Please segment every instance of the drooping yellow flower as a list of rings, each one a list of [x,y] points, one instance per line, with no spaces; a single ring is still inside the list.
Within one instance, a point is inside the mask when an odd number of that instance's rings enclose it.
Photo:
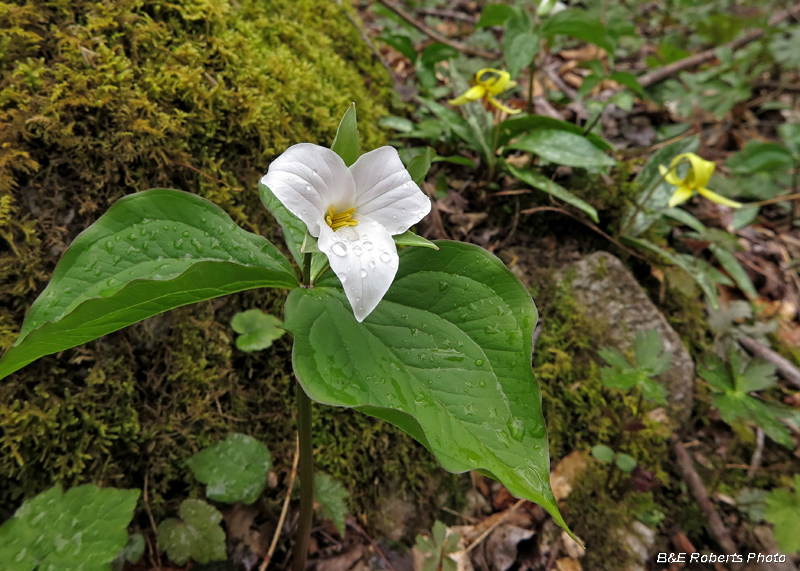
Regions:
[[[668,169],[662,165],[659,166],[660,171],[666,182],[677,187],[668,204],[670,208],[683,203],[690,199],[695,192],[715,203],[735,208],[740,208],[742,204],[724,197],[710,190],[706,187],[716,167],[715,163],[705,160],[693,153],[685,153],[674,157]],[[686,175],[682,178],[677,175],[676,167],[686,160],[690,161]]]
[[[516,86],[516,82],[510,80],[510,75],[508,72],[491,68],[486,68],[479,71],[475,77],[475,81],[476,85],[468,90],[457,98],[449,100],[448,103],[455,106],[461,105],[481,99],[485,99],[492,105],[498,109],[510,114],[518,114],[520,110],[510,108],[501,103],[493,97]]]

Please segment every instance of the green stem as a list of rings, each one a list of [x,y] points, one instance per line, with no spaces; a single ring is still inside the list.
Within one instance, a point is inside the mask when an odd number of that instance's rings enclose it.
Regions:
[[[665,179],[668,173],[682,164],[690,162],[686,159],[683,159],[675,165],[671,167],[654,182],[643,200],[637,201],[635,210],[624,226],[619,232],[619,236],[624,237],[634,222],[644,206],[650,199],[653,193]]]
[[[298,469],[300,485],[300,510],[294,550],[293,571],[304,571],[310,540],[310,536],[313,518],[314,486],[314,468],[312,438],[312,415],[311,400],[297,380],[296,387],[298,435],[299,439],[299,460]]]
[[[302,277],[303,281],[303,285],[310,285],[310,277],[312,256],[311,253],[305,253],[303,260],[303,275]]]
[[[314,485],[314,467],[312,437],[312,414],[311,401],[298,380],[296,381],[297,417],[299,448],[299,457],[298,468],[300,487],[300,510],[294,552],[293,571],[304,571],[310,540],[310,536],[313,519]],[[303,284],[309,286],[312,254],[305,252],[303,262]]]

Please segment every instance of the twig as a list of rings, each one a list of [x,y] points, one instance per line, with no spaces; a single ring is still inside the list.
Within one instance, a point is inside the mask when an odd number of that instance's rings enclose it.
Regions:
[[[751,480],[754,476],[756,471],[759,467],[761,462],[765,439],[765,432],[759,427],[757,427],[756,442],[756,448],[752,457],[750,466],[747,473],[747,478]]]
[[[560,208],[547,206],[541,206],[528,209],[521,211],[522,214],[530,214],[541,211],[555,211],[567,215],[580,222],[601,235],[629,254],[643,261],[647,261],[646,258],[627,248],[618,241],[593,224],[567,211]]]
[[[355,520],[352,516],[347,520],[346,524],[357,531],[361,535],[370,542],[371,545],[376,551],[383,560],[387,567],[389,571],[395,571],[395,569],[389,560],[384,553],[371,537],[367,534]]]
[[[502,523],[520,507],[526,500],[520,499],[500,517],[468,546],[465,551],[466,555],[473,550],[485,539],[486,539],[491,532]]]
[[[297,472],[299,459],[299,436],[296,441],[296,447],[286,495],[275,533],[267,553],[264,560],[259,568],[259,571],[266,571],[268,565],[275,551],[278,541],[287,513],[293,487]]]
[[[694,468],[691,458],[682,443],[673,438],[674,442],[674,449],[680,470],[687,486],[695,498],[702,513],[708,521],[710,530],[715,539],[726,554],[733,555],[737,553],[736,547],[729,533],[709,498],[703,483]],[[741,569],[741,564],[731,564],[731,569]]]
[[[155,552],[156,550],[155,566],[157,569],[161,569],[160,562],[160,552],[157,529],[155,522],[149,503],[148,490],[149,476],[149,472],[146,472],[144,481],[143,498],[145,506],[153,531],[155,539]]]
[[[443,9],[427,8],[429,9],[421,9],[420,12],[425,15],[428,15],[445,19],[451,19],[464,21],[474,25],[478,21],[476,17],[455,11]]]
[[[463,514],[445,506],[443,506],[439,509],[446,512],[459,517],[470,523],[477,523],[481,521],[476,518]]]
[[[800,388],[800,371],[789,361],[780,355],[749,337],[745,336],[741,336],[738,340],[743,347],[754,356],[759,357],[773,364],[777,367],[779,373],[788,381]]]
[[[495,60],[501,58],[502,54],[486,51],[478,48],[474,48],[449,39],[428,27],[390,0],[376,0],[381,4],[392,11],[435,41],[442,43],[451,47],[464,54],[473,56],[489,60]]]
[[[764,28],[750,32],[739,38],[680,60],[667,65],[639,77],[638,81],[642,87],[650,86],[689,68],[695,67],[716,58],[717,50],[724,48],[734,51],[762,37],[765,33]],[[800,3],[786,10],[778,12],[770,18],[767,25],[771,28],[786,20],[800,15]]]

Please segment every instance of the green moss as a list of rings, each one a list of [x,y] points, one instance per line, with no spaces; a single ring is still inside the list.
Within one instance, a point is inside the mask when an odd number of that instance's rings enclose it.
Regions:
[[[27,308],[44,287],[66,245],[119,197],[152,187],[178,188],[206,197],[227,210],[239,224],[279,242],[279,231],[259,202],[256,184],[273,158],[291,144],[307,141],[329,145],[345,109],[354,100],[358,109],[362,146],[366,151],[384,142],[376,120],[385,114],[393,84],[337,3],[321,0],[194,0],[190,2],[139,0],[100,3],[89,0],[34,0],[25,4],[0,0],[0,352],[14,343]],[[188,456],[233,431],[247,432],[268,444],[279,471],[290,465],[294,450],[293,393],[289,339],[282,339],[266,352],[248,355],[235,351],[229,323],[234,312],[256,306],[281,317],[285,293],[259,290],[176,310],[57,356],[45,357],[0,383],[0,513],[10,512],[22,500],[58,482],[68,487],[84,482],[140,488],[147,479],[149,502],[158,520],[182,497],[203,493],[184,464]],[[390,426],[347,411],[317,407],[318,465],[349,485],[357,511],[369,505],[380,482],[397,476],[413,493],[433,497],[424,478],[435,471],[431,455]]]

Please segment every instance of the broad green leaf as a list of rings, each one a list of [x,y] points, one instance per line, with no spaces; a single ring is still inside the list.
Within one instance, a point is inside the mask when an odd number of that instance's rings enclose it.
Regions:
[[[360,154],[359,137],[357,122],[355,103],[352,103],[345,113],[337,129],[337,133],[330,148],[339,155],[348,167],[352,165],[358,158]]]
[[[212,500],[228,503],[242,502],[249,505],[256,500],[263,490],[272,461],[269,451],[263,443],[247,435],[235,433],[230,435],[223,441],[210,446],[192,456],[187,462],[198,481],[207,485],[206,496]]]
[[[105,571],[125,546],[128,539],[127,527],[131,520],[139,494],[139,490],[103,489],[90,484],[73,488],[63,494],[60,487],[55,487],[25,502],[0,528],[0,564],[11,571],[55,570],[62,571]]]
[[[490,152],[485,138],[480,132],[476,132],[467,120],[462,117],[455,111],[443,106],[435,101],[420,97],[420,102],[430,109],[433,114],[438,118],[451,130],[453,134],[460,138],[483,157],[487,156]]]
[[[800,123],[785,123],[778,127],[778,132],[787,148],[796,159],[800,159]]]
[[[244,290],[262,287],[294,288],[299,285],[288,261],[268,240],[240,229],[223,210],[205,199],[185,192],[158,189],[139,193],[120,199],[90,227],[79,235],[61,259],[48,286],[32,306],[23,324],[19,339],[0,359],[0,379],[42,356],[77,346],[157,314],[185,305]]]
[[[633,471],[636,467],[638,463],[633,457],[627,454],[623,453],[617,453],[615,458],[615,462],[618,468],[624,472],[629,472]]]
[[[599,444],[594,446],[591,450],[592,455],[599,460],[603,462],[609,462],[613,460],[615,454],[613,450],[605,445]]]
[[[644,90],[638,81],[637,77],[629,72],[619,71],[609,75],[609,79],[610,79],[630,89],[643,99],[648,99],[647,93]]]
[[[595,222],[599,221],[598,215],[595,208],[583,200],[576,196],[560,185],[552,181],[545,176],[538,172],[530,169],[518,169],[507,163],[506,162],[505,167],[512,176],[533,187],[551,194],[555,197],[573,206],[586,213]]]
[[[577,125],[561,120],[550,117],[539,115],[520,115],[508,119],[499,124],[498,148],[506,146],[512,139],[526,133],[542,129],[559,130],[565,131],[583,136],[583,128]],[[584,137],[601,150],[613,151],[613,147],[601,137],[594,134],[589,134]]]
[[[427,147],[424,153],[414,156],[408,163],[407,169],[411,178],[415,184],[420,185],[425,178],[436,155],[436,151],[432,147]]]
[[[159,542],[162,549],[166,549],[169,557],[172,561],[181,566],[191,559],[199,563],[204,563],[226,559],[225,534],[220,525],[223,516],[218,510],[201,500],[189,499],[183,501],[180,507],[180,519],[172,518],[166,519],[158,526],[157,533]]]
[[[792,167],[792,155],[788,149],[781,144],[773,142],[749,141],[742,150],[732,155],[727,159],[726,163],[733,175],[748,175],[762,172],[773,173],[780,169],[787,169]]]
[[[401,234],[393,236],[394,241],[396,245],[405,246],[419,246],[438,250],[438,246],[434,243],[408,230]]]
[[[603,79],[602,75],[592,74],[584,78],[584,79],[579,88],[577,94],[579,99],[586,97]]]
[[[588,12],[577,9],[567,9],[551,16],[544,24],[541,29],[544,36],[567,35],[594,44],[606,50],[610,56],[614,56],[615,44],[608,34],[604,25],[595,17],[591,16]]]
[[[263,350],[271,346],[273,342],[281,337],[286,332],[279,326],[283,324],[281,320],[258,309],[253,309],[237,313],[231,321],[231,326],[235,332],[239,334],[236,340],[236,345],[239,350],[246,352],[251,352]]]
[[[392,129],[402,133],[410,132],[414,130],[415,126],[414,122],[404,117],[392,116],[386,116],[378,120],[378,124],[382,127]]]
[[[510,6],[503,4],[489,4],[483,7],[480,19],[474,27],[478,28],[496,26],[500,26],[504,24],[506,20],[510,19],[516,15],[515,11]]]
[[[379,36],[377,39],[387,44],[399,52],[413,63],[417,61],[418,54],[411,39],[406,34],[387,34],[389,35]]]
[[[790,554],[800,552],[800,475],[794,475],[794,494],[787,489],[777,488],[772,490],[765,500],[764,518],[773,525],[775,538],[782,552]]]
[[[638,195],[636,201],[643,206],[632,223],[628,222],[636,209],[636,205],[632,204],[625,213],[622,224],[622,228],[631,225],[627,232],[627,236],[634,237],[642,233],[661,217],[663,209],[667,208],[668,203],[676,188],[665,181],[659,170],[659,164],[668,167],[673,158],[683,153],[694,152],[699,148],[699,137],[693,136],[675,142],[656,151],[638,173],[634,180]]]
[[[675,253],[643,239],[626,237],[626,241],[642,249],[647,250],[660,256],[684,270],[701,288],[713,308],[718,309],[716,284],[731,285],[733,283],[707,263],[691,255]]]
[[[459,57],[459,52],[454,48],[441,43],[432,43],[425,48],[422,52],[420,59],[421,65],[432,68],[437,63]]]
[[[472,168],[476,167],[474,160],[466,157],[460,156],[436,156],[433,160],[433,162],[446,162],[460,165]]]
[[[287,299],[285,326],[294,335],[293,366],[299,380],[311,398],[323,404],[352,407],[397,425],[432,451],[444,468],[455,473],[481,469],[501,481],[512,494],[541,504],[561,526],[566,528],[550,489],[547,439],[539,392],[530,367],[531,335],[538,315],[527,290],[497,258],[477,246],[438,240],[439,252],[417,247],[401,251],[398,275],[380,305],[359,325],[334,274],[319,281],[314,289],[295,289]]]
[[[509,43],[504,53],[508,71],[511,77],[515,77],[527,66],[531,65],[539,50],[540,40],[538,34],[530,31],[525,31],[515,36]]]
[[[341,483],[335,480],[325,473],[316,473],[314,481],[314,500],[319,504],[318,515],[321,519],[328,519],[332,520],[338,531],[341,537],[345,536],[345,522],[348,511],[346,502],[348,495],[347,491]]]
[[[517,149],[533,153],[553,163],[581,168],[604,166],[612,166],[616,164],[615,160],[602,152],[583,136],[562,130],[540,129],[523,136],[513,143],[507,146],[508,149]]]
[[[758,294],[754,286],[747,273],[733,254],[718,244],[710,243],[709,248],[716,257],[720,264],[728,273],[737,285],[748,298],[753,299],[757,298]]]

